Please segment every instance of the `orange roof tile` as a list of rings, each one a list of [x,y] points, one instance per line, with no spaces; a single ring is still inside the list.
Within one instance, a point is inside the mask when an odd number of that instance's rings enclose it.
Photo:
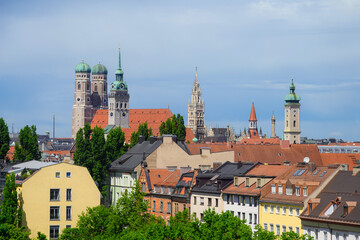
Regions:
[[[164,181],[169,175],[173,173],[174,172],[167,169],[148,169],[148,172],[151,184],[151,188],[153,188],[153,186],[158,184]]]
[[[353,166],[355,166],[359,165],[360,159],[360,154],[356,154],[340,153],[320,153],[324,166],[327,166],[331,164],[347,164],[349,168],[348,170],[353,170]]]
[[[12,161],[13,160],[13,156],[15,152],[15,146],[11,146],[10,145],[9,150],[6,155],[5,158],[6,159],[8,159]]]
[[[328,145],[333,146],[360,146],[360,142],[347,142],[343,143],[331,143]]]
[[[241,140],[239,144],[245,144],[243,145],[250,144],[256,144],[260,145],[269,144],[274,144],[279,145],[281,140],[280,138],[250,138],[245,138]]]
[[[257,121],[256,115],[255,111],[254,102],[252,104],[251,113],[249,119],[249,121]]]
[[[265,176],[279,176],[281,175],[291,168],[291,166],[279,165],[258,165],[256,166],[248,172],[247,171],[246,175]]]

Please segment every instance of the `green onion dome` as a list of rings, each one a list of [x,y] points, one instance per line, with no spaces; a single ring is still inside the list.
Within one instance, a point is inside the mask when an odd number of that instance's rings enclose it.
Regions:
[[[108,73],[108,72],[107,68],[103,65],[99,63],[100,64],[95,65],[92,69],[92,74],[95,75],[105,74],[106,76]]]
[[[196,137],[191,140],[195,143],[199,142],[198,141],[198,139]]]
[[[91,67],[87,64],[83,62],[85,61],[83,61],[77,65],[75,69],[75,73],[91,73]]]
[[[285,99],[285,102],[289,103],[293,102],[294,103],[299,103],[301,99],[301,97],[297,94],[295,92],[295,86],[292,80],[292,83],[290,85],[290,93],[286,95],[284,101]]]

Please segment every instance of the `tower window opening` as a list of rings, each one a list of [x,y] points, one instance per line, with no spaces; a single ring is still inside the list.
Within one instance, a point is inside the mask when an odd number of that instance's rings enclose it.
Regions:
[[[90,85],[91,84],[87,83],[87,90],[90,90]]]
[[[78,90],[81,90],[81,85],[82,84],[78,83]]]
[[[127,108],[127,104],[125,102],[124,106],[125,110]]]
[[[296,121],[294,119],[293,126],[294,127],[296,127]]]
[[[118,105],[120,104],[116,103],[116,109],[120,106]]]
[[[106,85],[104,83],[104,91],[106,91]]]
[[[95,93],[96,92],[98,91],[97,86],[97,84],[95,84],[94,89]]]
[[[122,108],[122,103],[120,103],[120,108]]]
[[[288,127],[288,121],[286,121],[286,127]]]

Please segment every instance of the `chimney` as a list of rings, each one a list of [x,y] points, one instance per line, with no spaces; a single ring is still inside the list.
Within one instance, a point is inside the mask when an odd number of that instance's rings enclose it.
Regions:
[[[141,144],[145,141],[145,137],[141,135],[139,137],[139,144]]]
[[[150,136],[150,144],[152,144],[156,141],[156,137],[152,136]]]
[[[353,175],[352,173],[353,176],[357,175],[360,171],[360,165],[356,166],[353,166]]]
[[[220,167],[222,164],[221,162],[213,162],[213,170],[214,170]]]
[[[185,173],[189,172],[191,169],[191,167],[180,167],[180,176]]]
[[[316,164],[314,162],[310,162],[308,165],[308,172],[311,173],[316,169]]]
[[[237,167],[238,169],[242,167],[242,165],[243,165],[241,161],[238,161],[237,163]]]

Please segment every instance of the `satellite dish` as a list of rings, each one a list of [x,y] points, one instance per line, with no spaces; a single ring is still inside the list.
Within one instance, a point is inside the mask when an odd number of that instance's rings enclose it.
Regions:
[[[309,157],[305,157],[303,161],[306,163],[309,163],[310,159]]]

